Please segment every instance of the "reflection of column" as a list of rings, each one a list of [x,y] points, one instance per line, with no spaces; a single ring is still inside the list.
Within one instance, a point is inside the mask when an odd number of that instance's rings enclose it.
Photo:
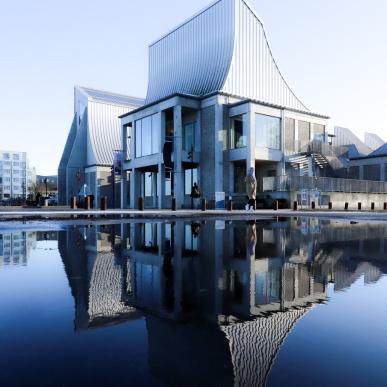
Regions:
[[[182,106],[177,104],[174,108],[174,145],[173,150],[174,172],[174,196],[176,199],[177,208],[182,208],[184,197],[183,171],[182,168]]]
[[[181,310],[181,305],[183,293],[182,264],[182,251],[183,247],[184,227],[184,222],[177,222],[174,227],[174,250],[173,263],[174,271],[175,307],[175,313],[176,315],[180,314]]]

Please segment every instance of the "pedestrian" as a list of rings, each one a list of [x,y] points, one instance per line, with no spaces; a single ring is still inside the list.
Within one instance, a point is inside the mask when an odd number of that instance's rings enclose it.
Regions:
[[[194,209],[198,209],[199,207],[199,200],[201,195],[199,187],[197,183],[195,181],[192,187],[191,192],[192,208]]]
[[[246,210],[255,210],[256,206],[255,201],[256,203],[256,197],[257,181],[254,172],[254,168],[250,167],[252,168],[249,168],[248,173],[245,179],[247,196],[248,196],[248,202],[246,205]]]

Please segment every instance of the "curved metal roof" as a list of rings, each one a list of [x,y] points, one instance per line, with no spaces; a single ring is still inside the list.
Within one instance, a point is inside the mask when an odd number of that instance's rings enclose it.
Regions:
[[[305,105],[297,98],[284,79],[277,66],[270,49],[262,23],[252,9],[245,0],[218,0],[149,46],[149,79],[146,103],[151,103],[175,93],[181,93],[200,96],[219,91],[245,98],[249,98],[303,111],[308,111]]]

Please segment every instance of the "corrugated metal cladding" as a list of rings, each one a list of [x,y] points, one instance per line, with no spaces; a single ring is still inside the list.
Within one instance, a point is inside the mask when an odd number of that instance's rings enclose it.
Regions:
[[[149,82],[146,103],[152,102],[177,92],[195,95],[204,95],[212,92],[221,91],[245,98],[249,98],[300,110],[308,111],[304,104],[296,97],[282,76],[274,60],[261,22],[244,0],[220,0],[215,3],[151,45],[149,49]]]
[[[84,87],[78,87],[83,91],[90,97],[96,100],[104,101],[110,103],[125,105],[131,105],[136,107],[140,107],[144,104],[144,100],[139,98],[107,92],[88,88]]]
[[[300,110],[308,110],[306,106],[297,98],[284,79],[279,70],[272,55],[263,26],[259,19],[248,5],[242,0],[235,0],[236,9],[235,14],[235,40],[234,55],[228,76],[222,91],[239,96],[258,100]]]
[[[87,161],[88,165],[113,165],[113,151],[121,149],[121,128],[119,116],[128,112],[136,108],[136,106],[129,106],[125,107],[116,105],[112,105],[93,101],[89,101],[88,108],[88,142],[92,149],[88,149],[87,156]]]
[[[227,76],[233,53],[235,13],[234,0],[222,0],[215,3],[179,27],[151,45],[149,49],[149,80],[146,104],[178,92],[195,95],[202,95],[222,89]]]

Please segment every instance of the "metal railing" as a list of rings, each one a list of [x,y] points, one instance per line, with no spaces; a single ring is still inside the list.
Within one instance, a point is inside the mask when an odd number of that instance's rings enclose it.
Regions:
[[[269,177],[263,178],[263,191],[284,191],[288,192],[306,190],[314,190],[324,192],[335,192],[358,193],[387,193],[387,182],[379,181],[348,179],[339,178],[321,177],[297,176],[288,176]]]

